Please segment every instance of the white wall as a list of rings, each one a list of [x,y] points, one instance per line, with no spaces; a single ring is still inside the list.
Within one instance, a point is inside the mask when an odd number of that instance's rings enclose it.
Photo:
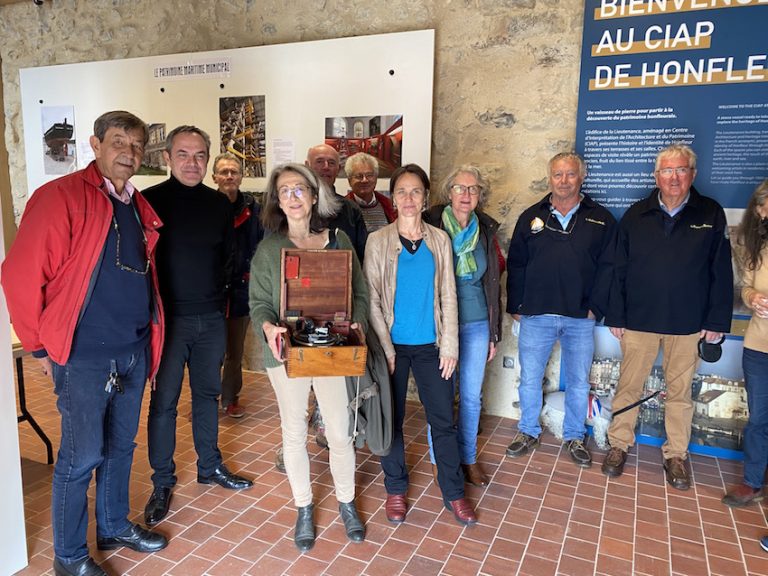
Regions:
[[[16,405],[16,383],[13,371],[12,347],[10,333],[10,322],[4,297],[0,290],[0,468],[1,472],[0,477],[0,575],[4,576],[15,573],[27,565],[27,554],[21,474]],[[0,261],[4,260],[5,252],[4,247],[0,247]]]
[[[21,69],[20,73],[28,187],[30,192],[55,177],[44,174],[41,107],[74,105],[74,129],[79,153],[86,148],[94,120],[105,111],[123,109],[134,113],[148,123],[166,123],[166,132],[182,124],[193,124],[209,133],[212,140],[212,157],[219,151],[219,98],[265,95],[267,174],[275,166],[272,144],[277,139],[294,143],[294,160],[303,163],[308,147],[324,142],[326,117],[403,115],[402,163],[416,162],[430,172],[434,62],[434,30],[417,31],[277,45]],[[214,63],[227,62],[230,70],[222,74],[170,78],[154,76],[156,68]],[[141,189],[165,180],[165,176],[136,176],[131,180]],[[244,190],[265,186],[265,179],[244,182]],[[387,188],[388,181],[381,179],[377,189]],[[205,182],[214,187],[209,171]],[[78,168],[85,165],[78,158]]]

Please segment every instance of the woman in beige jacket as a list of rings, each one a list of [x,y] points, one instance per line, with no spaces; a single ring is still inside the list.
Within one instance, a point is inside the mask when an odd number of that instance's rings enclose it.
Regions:
[[[369,322],[379,338],[386,355],[392,379],[394,407],[393,439],[390,454],[381,458],[387,494],[385,509],[388,520],[399,523],[406,519],[408,474],[404,453],[403,424],[409,375],[412,370],[432,433],[438,472],[438,480],[446,507],[462,525],[477,522],[473,508],[464,497],[464,483],[453,416],[454,397],[452,379],[458,356],[458,317],[451,241],[446,233],[423,222],[422,213],[428,205],[429,179],[425,171],[413,163],[396,169],[390,180],[390,192],[398,211],[398,220],[370,235],[367,242],[364,266],[370,293]]]
[[[743,280],[742,301],[753,312],[744,339],[743,368],[749,413],[749,420],[744,432],[743,448],[744,454],[744,481],[727,493],[722,500],[724,504],[733,507],[741,507],[763,499],[763,485],[768,463],[768,180],[764,180],[757,188],[750,199],[737,233],[736,250]],[[761,546],[768,552],[768,535],[761,539]]]

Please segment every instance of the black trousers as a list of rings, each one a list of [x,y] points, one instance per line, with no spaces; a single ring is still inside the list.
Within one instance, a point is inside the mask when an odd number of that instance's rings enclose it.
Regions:
[[[413,371],[421,402],[424,407],[428,423],[431,427],[439,483],[444,501],[448,502],[464,497],[464,480],[460,465],[457,431],[454,425],[454,392],[452,380],[445,380],[441,377],[439,367],[439,351],[434,344],[413,346],[395,344],[396,357],[395,368],[392,378],[392,389],[394,405],[394,421],[392,446],[389,454],[380,459],[385,476],[385,487],[388,494],[405,494],[408,486],[408,471],[405,462],[403,428],[409,372]]]
[[[170,317],[167,322],[164,348],[155,387],[151,394],[148,422],[148,448],[150,464],[154,471],[152,480],[155,487],[170,487],[176,484],[174,455],[176,440],[177,406],[181,391],[185,366],[188,367],[192,401],[192,428],[194,445],[198,456],[198,473],[204,476],[210,476],[223,460],[218,447],[218,398],[221,393],[221,369],[226,346],[226,327],[224,315],[218,312],[208,314]]]

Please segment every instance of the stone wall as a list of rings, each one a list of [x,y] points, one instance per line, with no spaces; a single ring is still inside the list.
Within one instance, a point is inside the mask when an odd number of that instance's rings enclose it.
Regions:
[[[108,1],[54,0],[39,7],[29,2],[0,7],[0,54],[11,181],[16,216],[22,212],[27,196],[19,83],[19,68],[316,40],[434,28],[436,32],[435,79],[431,175],[437,182],[458,163],[475,163],[488,172],[493,189],[487,212],[502,222],[499,240],[505,249],[519,213],[546,192],[546,162],[554,153],[573,148],[575,128],[583,3],[576,0],[310,0],[117,0]],[[516,356],[516,345],[507,325],[498,360],[489,367],[484,403],[489,412],[509,416],[517,413],[512,409],[519,369],[502,369],[501,356]],[[325,63],[330,72],[344,62]]]

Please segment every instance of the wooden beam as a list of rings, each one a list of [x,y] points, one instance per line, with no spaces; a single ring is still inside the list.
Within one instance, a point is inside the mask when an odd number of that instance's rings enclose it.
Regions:
[[[9,162],[5,139],[5,117],[2,111],[4,110],[3,101],[3,85],[2,74],[0,74],[0,210],[2,214],[2,219],[3,237],[6,254],[16,236],[16,229],[9,171]],[[2,61],[0,61],[0,71],[2,68]]]

